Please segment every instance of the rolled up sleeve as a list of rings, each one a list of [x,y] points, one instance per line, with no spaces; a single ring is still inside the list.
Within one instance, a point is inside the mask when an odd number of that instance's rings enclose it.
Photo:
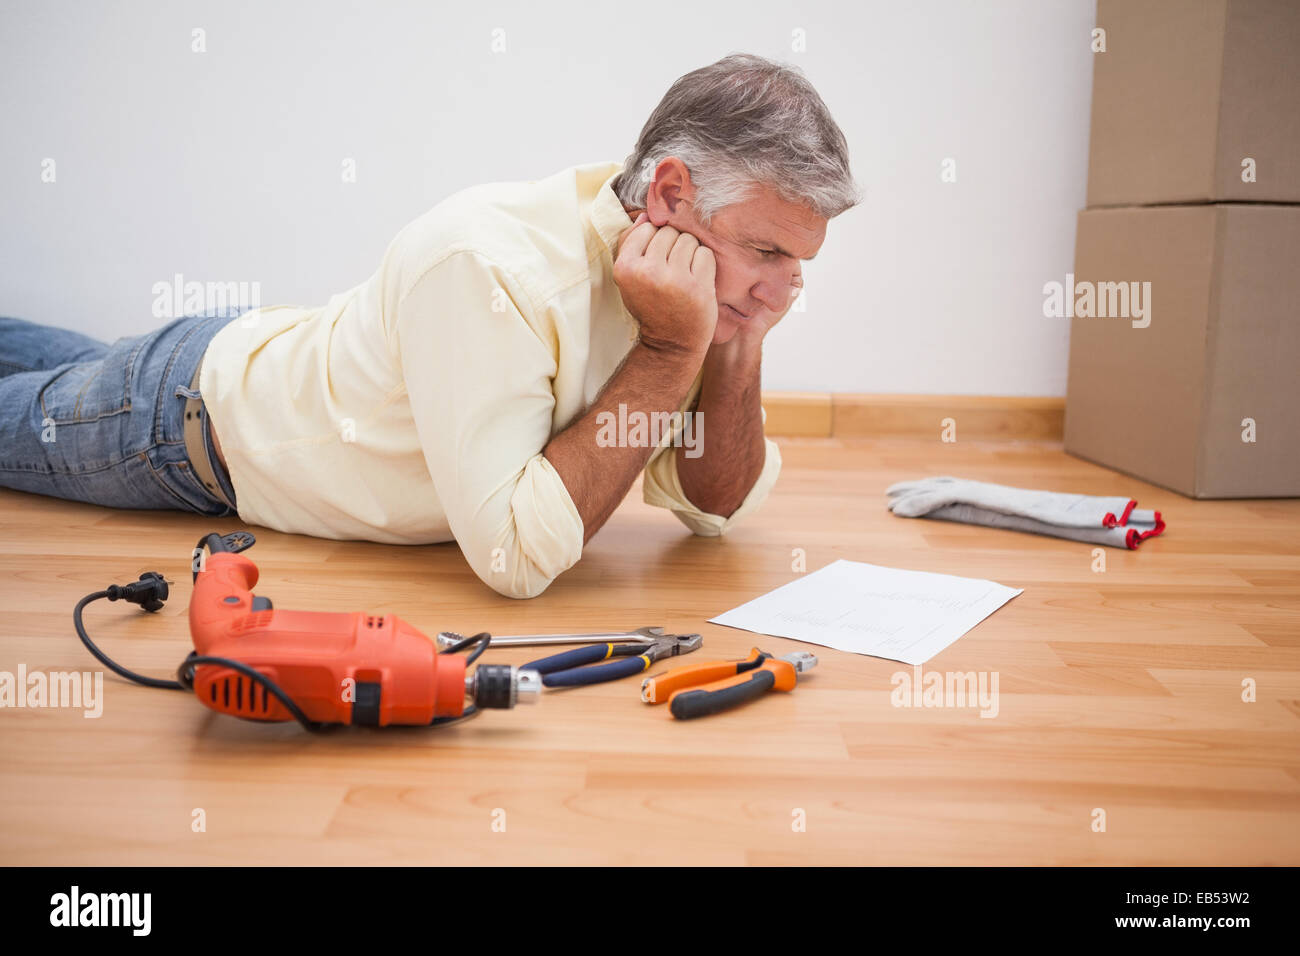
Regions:
[[[702,511],[689,500],[682,488],[678,474],[676,449],[672,444],[678,429],[664,439],[647,464],[643,476],[643,500],[650,505],[669,509],[697,536],[719,536],[760,507],[776,482],[782,462],[779,448],[775,442],[765,437],[765,459],[761,473],[740,506],[730,515],[726,517]],[[682,410],[692,405],[700,384],[698,378]],[[762,416],[765,424],[766,412],[762,409]]]
[[[498,593],[515,598],[535,597],[582,556],[584,523],[560,476],[541,452],[550,438],[555,399],[551,383],[558,365],[547,321],[507,270],[474,250],[456,250],[425,272],[399,301],[393,336],[405,377],[412,413],[432,482],[458,545],[476,575]]]

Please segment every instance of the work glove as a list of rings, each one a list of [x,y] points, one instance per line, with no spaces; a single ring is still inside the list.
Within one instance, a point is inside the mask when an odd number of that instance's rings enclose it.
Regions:
[[[944,476],[896,483],[887,489],[890,511],[901,517],[924,517],[1024,531],[1134,550],[1145,538],[1162,533],[1165,525],[1158,511],[1137,510],[1135,499],[1110,496],[1092,496],[1018,488]]]

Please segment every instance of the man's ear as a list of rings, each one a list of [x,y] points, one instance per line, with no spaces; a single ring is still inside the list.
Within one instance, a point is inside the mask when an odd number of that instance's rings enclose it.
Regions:
[[[689,170],[681,160],[674,156],[669,156],[660,162],[648,187],[646,200],[649,219],[657,228],[667,224],[674,218],[680,219],[684,210],[679,208],[684,202],[689,206],[695,195],[695,189],[691,181]]]

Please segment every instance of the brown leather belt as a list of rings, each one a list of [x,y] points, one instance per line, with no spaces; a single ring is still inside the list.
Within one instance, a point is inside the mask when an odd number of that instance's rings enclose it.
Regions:
[[[211,493],[230,508],[235,508],[235,504],[228,499],[217,477],[216,464],[210,457],[204,433],[207,421],[201,398],[187,398],[184,407],[185,413],[183,431],[185,446],[194,474]],[[197,394],[199,390],[199,383],[202,361],[190,385],[190,390]]]

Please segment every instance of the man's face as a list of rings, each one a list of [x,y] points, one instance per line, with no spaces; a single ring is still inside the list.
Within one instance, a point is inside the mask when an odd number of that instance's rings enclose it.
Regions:
[[[783,201],[768,187],[742,202],[724,208],[715,213],[708,227],[703,226],[690,203],[679,203],[670,224],[693,235],[714,252],[716,263],[715,284],[719,308],[714,343],[724,343],[745,326],[756,325],[764,332],[787,312],[802,284],[801,262],[815,257],[824,240],[828,222],[803,205]]]

